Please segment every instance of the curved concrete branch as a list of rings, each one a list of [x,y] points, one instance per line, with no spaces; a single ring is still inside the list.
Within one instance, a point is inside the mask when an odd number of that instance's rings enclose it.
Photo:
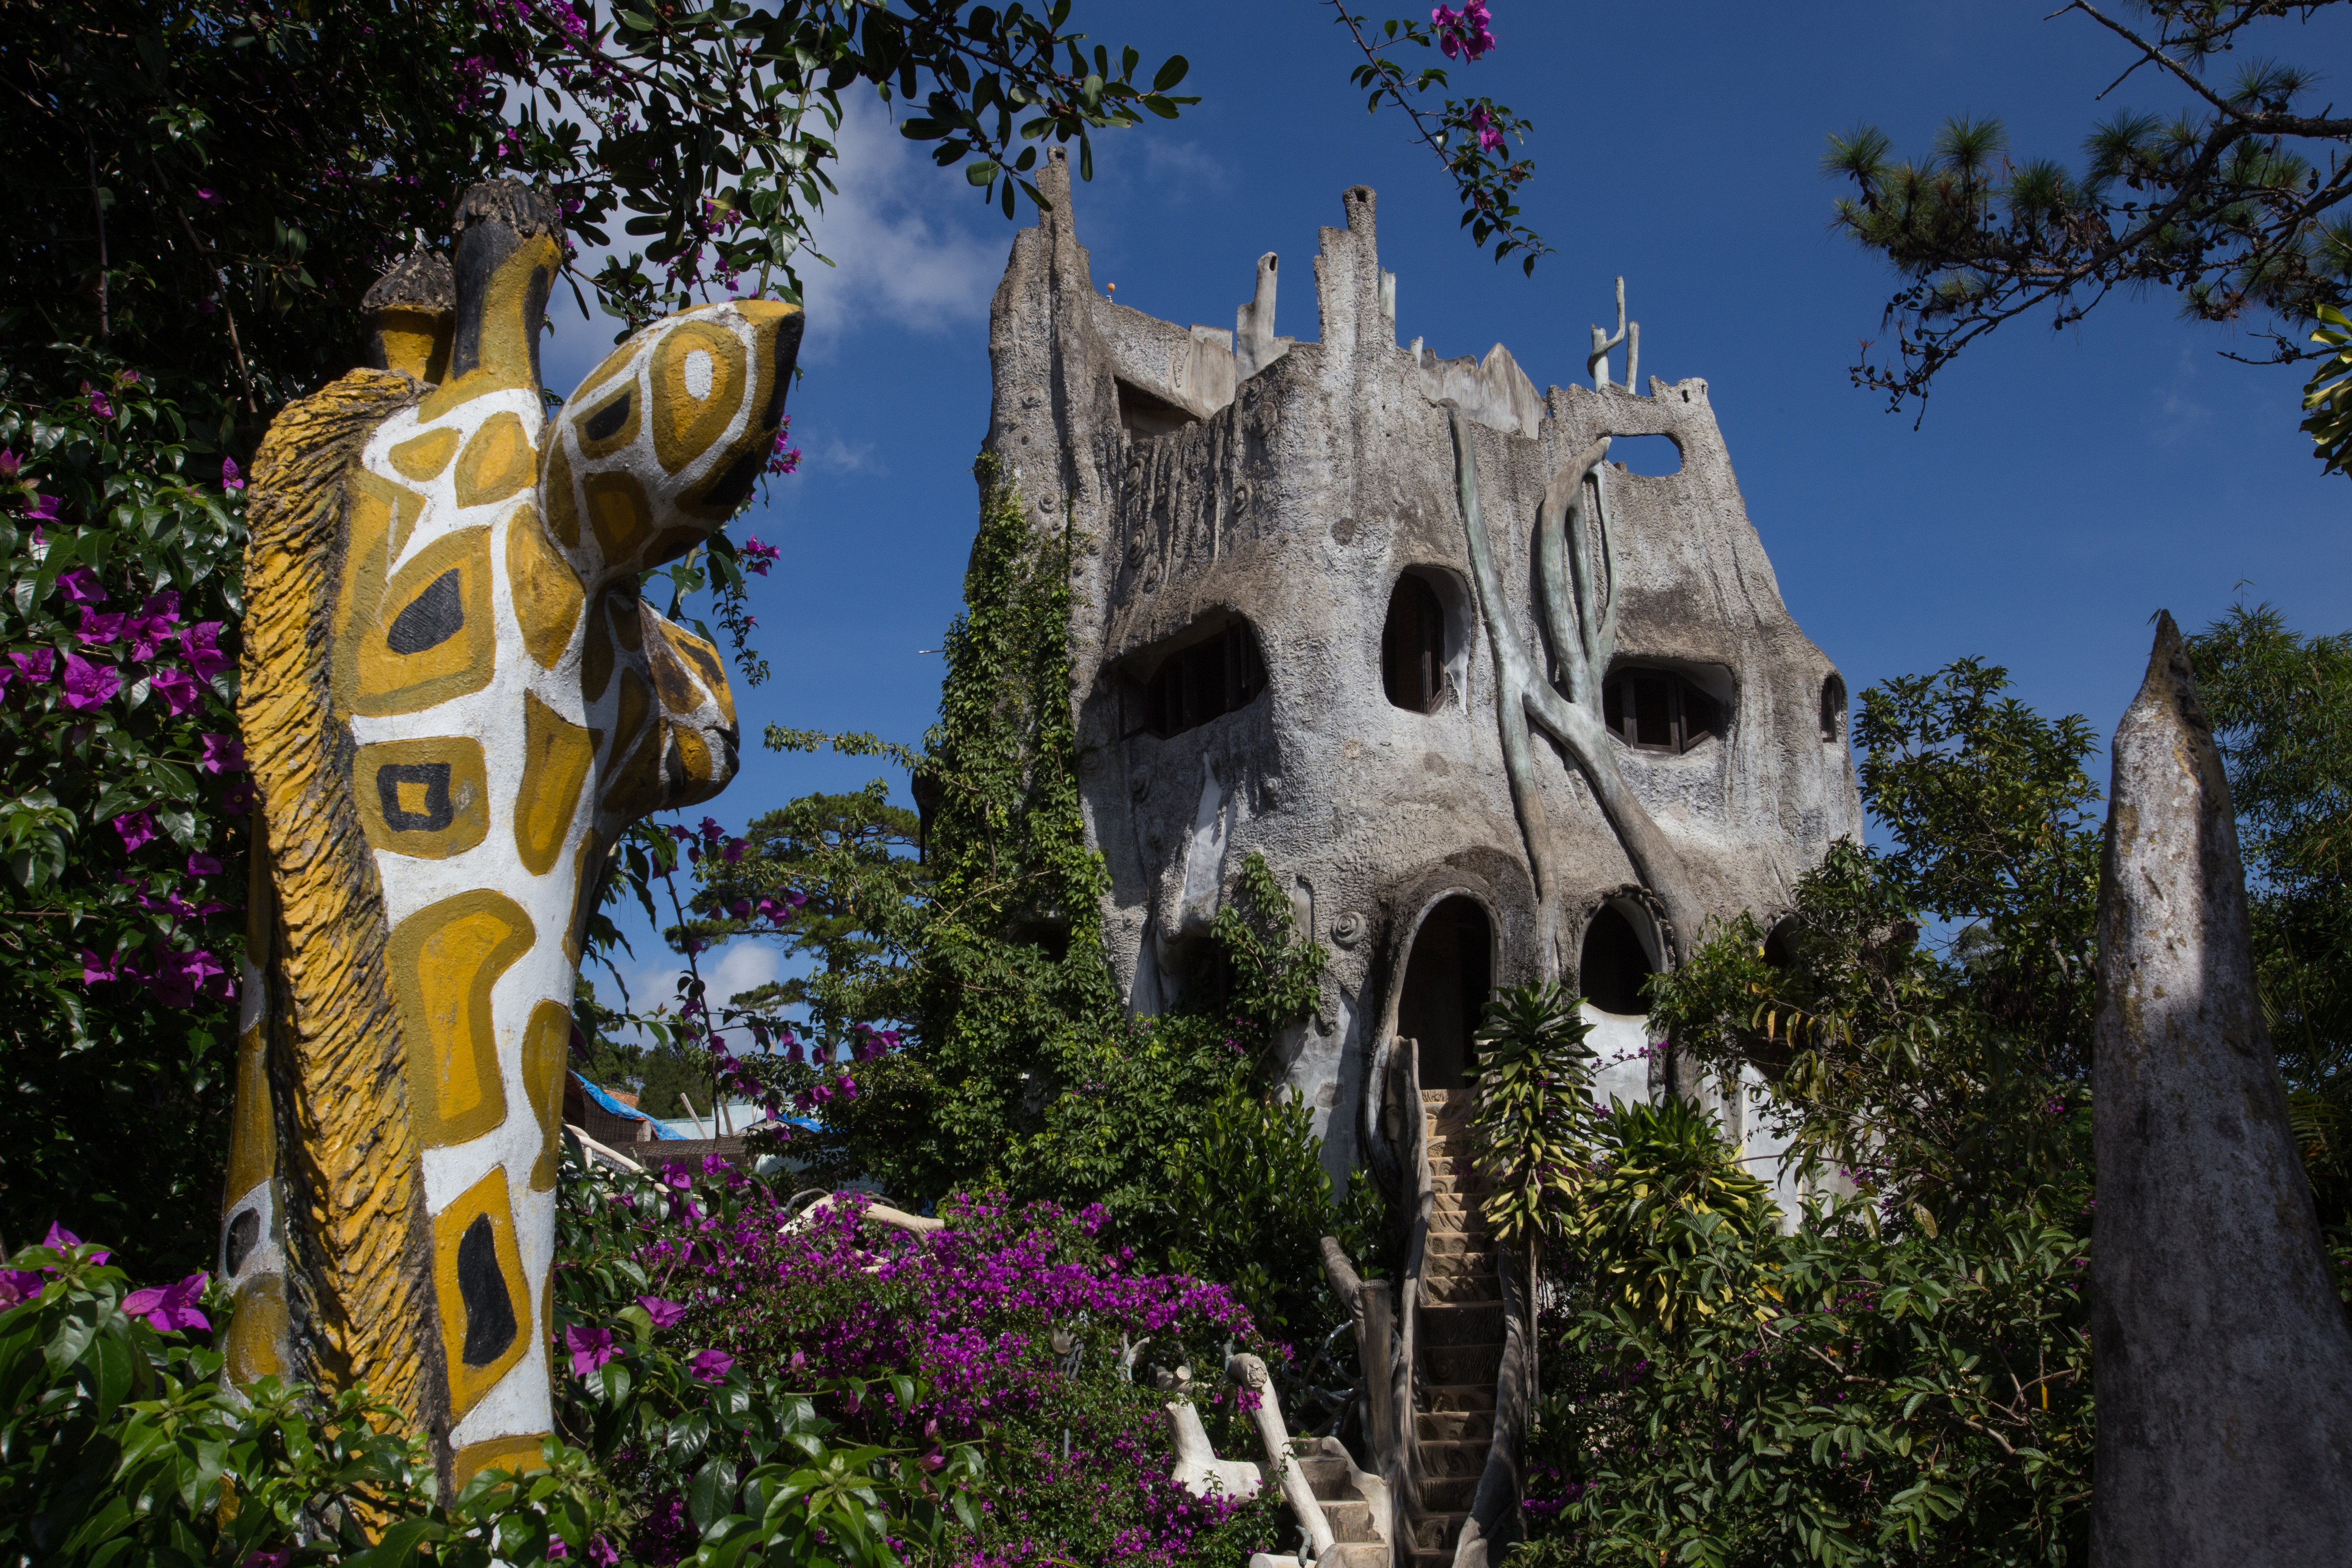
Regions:
[[[1448,403],[1460,497],[1475,585],[1494,652],[1505,762],[1535,871],[1542,913],[1547,978],[1557,978],[1562,964],[1557,939],[1560,921],[1556,879],[1550,874],[1551,843],[1528,737],[1529,720],[1553,737],[1573,758],[1642,882],[1663,902],[1673,928],[1665,943],[1669,963],[1698,930],[1704,912],[1681,861],[1621,773],[1601,715],[1601,686],[1614,644],[1614,556],[1597,497],[1591,524],[1601,531],[1601,582],[1589,580],[1581,496],[1585,477],[1597,472],[1607,449],[1605,438],[1555,472],[1539,515],[1538,584],[1549,631],[1579,700],[1572,702],[1546,679],[1508,609],[1483,515],[1475,439],[1458,405]],[[1567,552],[1576,563],[1573,587],[1562,579],[1560,556]]]

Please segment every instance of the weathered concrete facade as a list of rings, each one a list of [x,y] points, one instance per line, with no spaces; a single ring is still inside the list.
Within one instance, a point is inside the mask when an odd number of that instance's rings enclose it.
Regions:
[[[1380,1044],[1402,1031],[1422,1040],[1424,1065],[1466,1044],[1466,1018],[1485,986],[1557,975],[1599,995],[1601,977],[1580,974],[1597,919],[1622,918],[1654,968],[1709,914],[1776,913],[1836,837],[1861,834],[1841,678],[1790,619],[1740,497],[1703,380],[1650,381],[1647,394],[1535,387],[1499,344],[1482,360],[1441,361],[1396,341],[1396,280],[1378,265],[1371,190],[1344,193],[1345,227],[1323,228],[1313,272],[1319,341],[1275,335],[1279,262],[1266,256],[1234,332],[1160,322],[1098,295],[1076,232],[1065,166],[1042,171],[1054,211],[1018,237],[992,310],[994,405],[988,444],[1009,459],[1041,525],[1070,516],[1095,544],[1078,569],[1074,671],[1089,829],[1112,871],[1107,931],[1132,1006],[1152,1012],[1200,980],[1207,926],[1248,852],[1262,851],[1332,959],[1318,1015],[1297,1037],[1287,1068],[1341,1170],[1381,1152],[1362,1106]],[[1679,752],[1606,742],[1623,792],[1608,810],[1571,751],[1538,730],[1520,758],[1527,787],[1514,799],[1493,626],[1560,658],[1538,600],[1538,510],[1552,485],[1593,498],[1604,480],[1612,552],[1576,548],[1612,596],[1607,671],[1657,674],[1714,729]],[[1665,435],[1682,453],[1678,474],[1575,476],[1572,460],[1601,437]],[[1449,402],[1464,414],[1499,590],[1483,595],[1469,552]],[[1423,707],[1398,706],[1383,668],[1401,659],[1391,609],[1431,604]],[[1643,1094],[1653,1073],[1638,1016],[1596,1015],[1612,1089]],[[1675,868],[1643,876],[1612,815],[1630,798],[1656,829],[1650,858]]]

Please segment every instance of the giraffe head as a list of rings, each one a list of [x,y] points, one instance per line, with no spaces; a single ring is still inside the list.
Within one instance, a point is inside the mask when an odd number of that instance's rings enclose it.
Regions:
[[[551,419],[539,391],[540,319],[560,257],[560,214],[544,195],[507,183],[473,188],[460,204],[446,292],[405,283],[372,297],[381,341],[374,363],[281,414],[255,464],[241,713],[262,819],[222,1270],[243,1302],[227,1347],[232,1373],[367,1383],[430,1435],[447,1483],[486,1466],[533,1463],[550,1418],[549,1282],[562,1094],[582,940],[609,852],[631,821],[715,795],[737,769],[737,721],[719,651],[642,603],[640,575],[705,541],[745,501],[773,446],[803,321],[798,308],[748,300],[690,310],[650,325],[618,346]]]

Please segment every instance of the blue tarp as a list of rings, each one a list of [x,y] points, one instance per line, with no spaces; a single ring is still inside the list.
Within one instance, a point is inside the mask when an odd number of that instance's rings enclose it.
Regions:
[[[662,1123],[641,1111],[618,1100],[599,1086],[587,1079],[575,1070],[572,1076],[591,1100],[608,1113],[631,1121],[652,1122],[656,1139],[676,1136],[664,1130]]]

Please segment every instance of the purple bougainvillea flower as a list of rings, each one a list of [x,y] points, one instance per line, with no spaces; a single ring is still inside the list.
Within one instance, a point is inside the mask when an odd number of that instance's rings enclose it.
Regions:
[[[238,466],[233,458],[225,458],[222,466],[222,482],[225,489],[231,491],[241,491],[245,487],[245,481],[241,476]]]
[[[169,1286],[150,1288],[132,1292],[122,1301],[122,1309],[128,1316],[145,1318],[151,1326],[160,1331],[194,1328],[210,1329],[209,1321],[197,1307],[208,1277],[200,1271]]]
[[[726,1352],[713,1349],[698,1352],[689,1363],[692,1374],[697,1380],[714,1384],[723,1382],[734,1363],[734,1358]]]
[[[44,648],[24,653],[10,654],[9,658],[16,673],[28,682],[44,684],[50,679],[54,671],[55,657],[53,650]]]
[[[87,405],[92,416],[103,420],[111,420],[114,416],[114,411],[102,390],[92,387],[86,381],[81,387],[88,394]]]
[[[25,515],[26,520],[37,522],[58,521],[57,508],[60,499],[53,495],[36,494],[33,503]],[[37,528],[36,546],[41,543]]]
[[[0,448],[0,479],[14,479],[22,472],[23,458],[11,448]]]
[[[780,553],[779,548],[763,542],[755,536],[751,536],[739,548],[739,553],[743,562],[745,570],[754,574],[766,575],[775,564]],[[780,445],[782,438],[781,432],[779,438]],[[797,458],[797,451],[792,455]]]
[[[241,815],[250,811],[257,800],[257,793],[249,780],[241,778],[225,794],[222,804],[224,810],[233,815]]]
[[[84,646],[104,646],[120,640],[128,616],[123,613],[100,613],[85,607],[79,613],[77,637]]]
[[[223,868],[222,863],[215,857],[201,853],[193,853],[188,857],[187,868],[191,876],[202,876],[219,874]]]
[[[588,1550],[588,1560],[594,1568],[618,1568],[621,1559],[618,1549],[604,1536],[600,1534],[592,1537]]]
[[[199,679],[209,680],[215,676],[234,667],[234,659],[218,649],[217,639],[224,623],[214,621],[194,624],[180,633],[180,644],[183,655]]]
[[[222,198],[216,192],[208,187],[199,187],[195,193],[198,200],[208,205],[217,204]]]
[[[150,678],[151,690],[164,701],[173,715],[179,716],[194,710],[201,706],[206,688],[193,676],[184,671],[168,668],[158,671]]]
[[[155,825],[149,813],[142,809],[117,816],[113,820],[113,826],[122,839],[126,852],[134,852],[156,837]]]
[[[247,770],[247,761],[241,741],[233,736],[205,732],[199,735],[203,750],[198,764],[199,771],[211,773],[238,773]]]
[[[45,1288],[46,1282],[41,1272],[27,1270],[0,1270],[0,1312],[25,1302],[37,1300]]]
[[[86,947],[81,952],[83,969],[81,979],[85,985],[110,981],[117,977],[111,959],[101,957]]]
[[[85,605],[104,603],[109,595],[94,574],[87,568],[76,568],[59,575],[56,581],[57,586],[73,603]]]
[[[63,1252],[83,1245],[79,1237],[53,1222],[41,1244],[46,1247]],[[102,1249],[93,1254],[90,1261],[104,1264],[111,1254]]]
[[[257,1550],[249,1553],[239,1568],[288,1568],[293,1560],[295,1548],[289,1547],[273,1551]]]
[[[566,1330],[566,1345],[570,1352],[572,1369],[575,1374],[583,1378],[620,1354],[608,1330],[585,1328],[573,1324]]]
[[[93,663],[74,653],[66,655],[62,700],[67,708],[79,711],[86,711],[101,707],[117,694],[122,686],[121,673],[114,666]]]
[[[658,1179],[681,1193],[691,1188],[691,1176],[683,1165],[673,1163],[666,1165]]]
[[[645,1309],[656,1328],[666,1329],[673,1326],[685,1316],[685,1309],[682,1305],[656,1297],[640,1296],[636,1299],[639,1305]]]

